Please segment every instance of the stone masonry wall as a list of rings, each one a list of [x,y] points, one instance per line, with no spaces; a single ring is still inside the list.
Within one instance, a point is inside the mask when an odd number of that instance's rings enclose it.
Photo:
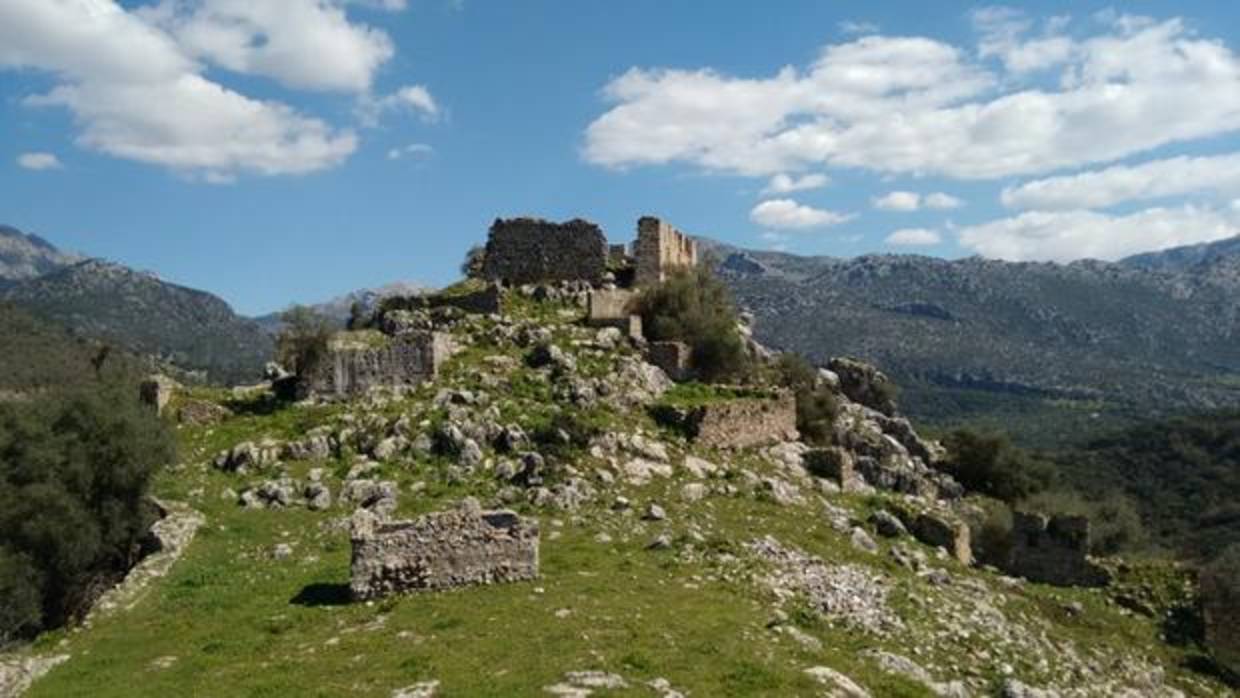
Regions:
[[[686,427],[695,442],[708,447],[732,449],[761,446],[797,439],[795,398],[790,392],[783,392],[773,398],[746,398],[699,406],[693,409],[686,418]]]
[[[1087,559],[1090,533],[1088,518],[1077,516],[1064,516],[1048,517],[1038,514],[1014,512],[1010,551],[1005,571],[1032,581],[1062,586],[1102,586],[1110,582],[1108,573]]]
[[[328,352],[306,375],[298,378],[297,397],[301,399],[312,396],[336,398],[347,398],[362,395],[373,388],[391,388],[414,387],[435,377],[439,368],[452,354],[452,343],[449,335],[437,332],[417,331],[388,338],[380,344],[354,343],[333,343]]]
[[[384,522],[365,509],[354,514],[351,524],[352,559],[350,588],[354,599],[365,600],[407,591],[438,590],[470,585],[517,581],[537,578],[539,571],[539,528],[536,520],[521,517],[510,511],[483,511],[473,501],[455,510],[426,515],[414,520]]]
[[[543,282],[582,280],[597,284],[605,273],[609,252],[609,248],[603,231],[595,224],[579,219],[558,223],[532,218],[497,219],[490,228],[486,249],[484,276],[515,285]]]
[[[677,268],[696,266],[698,258],[696,241],[682,233],[666,222],[654,217],[643,217],[638,222],[638,237],[634,244],[634,255],[636,259],[636,274],[635,281],[638,286],[658,283],[664,280],[669,272]]]

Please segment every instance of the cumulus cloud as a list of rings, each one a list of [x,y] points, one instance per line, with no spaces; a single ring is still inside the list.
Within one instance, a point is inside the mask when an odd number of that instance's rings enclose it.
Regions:
[[[873,198],[872,203],[873,207],[880,210],[899,211],[915,211],[921,206],[921,198],[918,193],[903,191],[892,191],[882,196]]]
[[[1189,157],[1184,156],[1151,161],[1129,166],[1115,166],[1100,170],[1036,180],[1002,190],[1001,201],[1008,207],[1024,209],[1063,210],[1087,208],[1107,208],[1121,203],[1205,192],[1223,196],[1240,195],[1240,152],[1213,156]]]
[[[886,244],[896,246],[927,246],[939,244],[941,240],[939,233],[933,230],[924,228],[907,228],[894,231],[885,238]]]
[[[875,34],[879,32],[879,27],[876,23],[865,21],[845,20],[837,23],[837,29],[841,34],[857,36]]]
[[[1240,125],[1240,58],[1223,42],[1193,34],[1179,18],[1156,22],[1116,16],[1090,36],[1068,39],[1062,21],[1051,22],[1037,35],[1018,17],[1008,16],[982,32],[979,51],[927,38],[872,36],[825,47],[818,59],[804,69],[788,66],[769,76],[737,77],[710,70],[633,68],[611,81],[603,91],[611,106],[586,128],[584,156],[589,162],[610,167],[681,163],[707,170],[765,177],[809,167],[857,167],[884,174],[940,175],[972,181],[1033,174],[1112,161],[1162,146],[1232,132]],[[1034,69],[1049,73],[1034,85],[1021,77]]]
[[[804,205],[790,199],[770,199],[757,204],[750,212],[750,219],[761,226],[779,229],[809,229],[830,226],[845,222],[851,219],[851,215]]]
[[[1081,258],[1114,260],[1137,253],[1221,239],[1240,233],[1240,216],[1238,211],[1186,205],[1172,208],[1152,208],[1125,215],[1113,215],[1092,211],[1029,211],[1016,216],[960,229],[957,237],[961,245],[985,256],[1013,261],[1068,261]]]
[[[365,94],[359,99],[357,114],[362,123],[368,126],[375,126],[385,112],[405,110],[418,114],[425,120],[431,122],[437,121],[440,116],[440,107],[428,89],[421,85],[412,85],[403,87],[391,94],[381,97],[373,97]]]
[[[204,59],[234,72],[270,77],[289,87],[315,90],[361,92],[370,89],[376,69],[395,54],[390,37],[380,30],[349,20],[339,2],[328,0],[200,0],[194,4],[173,0],[167,0],[142,15],[169,31],[184,50],[194,57]],[[399,9],[403,3],[378,3],[387,9]]]
[[[391,43],[382,32],[347,21],[342,2],[323,0],[200,0],[196,2],[165,2],[129,12],[113,0],[9,0],[0,4],[0,68],[36,69],[52,74],[58,83],[45,93],[26,96],[21,103],[30,107],[62,107],[70,110],[80,130],[78,144],[110,155],[163,166],[213,182],[229,181],[242,172],[272,175],[307,173],[338,165],[356,149],[357,136],[277,101],[250,98],[207,77],[208,63],[239,73],[271,77],[287,87],[365,93],[378,66],[392,55]]]
[[[21,167],[26,169],[38,171],[62,168],[62,164],[55,154],[44,152],[27,152],[19,155],[16,159],[17,164]]]
[[[793,177],[784,173],[774,175],[761,193],[765,194],[783,194],[800,191],[810,190],[825,187],[830,181],[826,175],[819,173],[808,174],[798,177]]]
[[[948,210],[962,207],[964,203],[961,199],[942,192],[936,192],[924,196],[924,204],[927,208],[939,210]]]

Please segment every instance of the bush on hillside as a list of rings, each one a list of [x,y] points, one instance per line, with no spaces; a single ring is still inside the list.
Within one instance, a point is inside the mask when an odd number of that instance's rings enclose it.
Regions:
[[[1112,493],[1100,499],[1090,501],[1075,491],[1058,490],[1042,492],[1022,502],[1021,508],[1049,515],[1063,515],[1084,516],[1090,520],[1090,552],[1097,555],[1109,555],[1141,547],[1146,538],[1144,528],[1136,508],[1131,499],[1122,494]]]
[[[1009,503],[1026,498],[1048,488],[1055,480],[1056,471],[1053,465],[1039,459],[1012,445],[1005,435],[997,434],[986,434],[967,429],[959,429],[948,434],[943,443],[947,450],[945,468],[968,490],[990,496]]]
[[[327,353],[328,345],[335,331],[332,321],[328,318],[306,306],[294,306],[281,315],[283,326],[277,338],[276,348],[278,361],[286,368],[298,375],[302,375],[316,364],[318,360]]]
[[[691,346],[691,366],[696,377],[707,382],[721,382],[740,379],[748,373],[749,359],[737,328],[738,314],[728,287],[704,266],[675,273],[662,283],[643,292],[637,300],[637,312],[641,315],[646,336],[653,341],[681,341]]]
[[[460,267],[460,272],[462,276],[468,279],[480,279],[484,277],[485,270],[486,252],[485,246],[479,245],[474,245],[468,250],[464,259]]]
[[[136,387],[128,383],[101,384],[93,390],[40,398],[37,402],[0,405],[0,643],[24,638],[79,618],[99,592],[123,574],[140,557],[141,544],[157,514],[146,496],[148,485],[158,467],[175,459],[175,446],[169,428],[149,409],[138,402]]]
[[[796,398],[797,426],[804,442],[816,445],[828,445],[834,440],[834,423],[839,408],[837,399],[830,387],[820,383],[817,372],[808,361],[796,354],[786,353],[780,355],[774,364],[779,384],[792,390]]]

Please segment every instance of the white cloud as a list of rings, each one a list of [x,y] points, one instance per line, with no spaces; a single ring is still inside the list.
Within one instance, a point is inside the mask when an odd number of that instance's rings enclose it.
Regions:
[[[815,189],[825,187],[830,181],[826,175],[819,173],[812,173],[795,178],[785,173],[780,173],[773,176],[767,186],[762,190],[762,194],[782,194]]]
[[[0,3],[0,68],[32,68],[52,73],[58,84],[44,94],[26,96],[21,103],[34,107],[60,106],[71,111],[80,129],[78,144],[110,155],[163,166],[210,181],[228,181],[243,172],[271,175],[305,173],[337,165],[356,149],[356,136],[276,101],[251,99],[206,77],[196,52],[187,51],[155,21],[175,16],[166,4],[141,14],[128,12],[112,0],[8,0]],[[311,56],[296,54],[336,77],[349,71],[325,64],[335,54],[327,48]],[[283,62],[252,55],[245,57],[247,69],[276,71]],[[297,18],[304,4],[290,5],[290,17]],[[271,4],[253,0],[247,3],[257,9]],[[321,78],[320,86],[336,79]]]
[[[172,34],[184,50],[194,57],[204,59],[234,72],[270,77],[289,87],[315,90],[359,92],[369,91],[376,69],[394,55],[393,43],[384,31],[349,21],[339,2],[332,0],[200,0],[193,4],[175,0],[166,0],[143,15]],[[400,3],[381,2],[386,9],[399,9]]]
[[[62,164],[55,154],[44,152],[27,152],[19,155],[16,159],[17,164],[26,169],[39,171],[62,168]]]
[[[939,233],[931,229],[919,228],[908,228],[898,230],[893,232],[885,238],[886,244],[896,246],[927,246],[939,244],[941,240]]]
[[[927,208],[939,210],[948,210],[962,207],[964,203],[961,199],[942,192],[936,192],[924,196],[924,204]]]
[[[878,172],[986,180],[1107,162],[1166,145],[1232,132],[1240,126],[1240,59],[1221,41],[1194,35],[1179,18],[1155,23],[1121,16],[1090,37],[1072,40],[1070,52],[1061,46],[1062,21],[1047,28],[1048,33],[1029,37],[1021,27],[998,44],[993,35],[982,35],[981,44],[1010,57],[1005,60],[974,59],[974,50],[924,38],[872,36],[825,47],[819,59],[803,70],[788,66],[766,77],[735,77],[708,70],[632,69],[608,83],[603,94],[614,104],[587,127],[583,156],[591,163],[611,167],[680,162],[706,170],[761,176],[821,166],[856,167]],[[1055,71],[1037,86],[1029,86],[1021,75],[1034,68]]]
[[[798,203],[790,199],[773,199],[759,203],[750,211],[750,220],[765,227],[780,229],[806,229],[824,227],[849,221],[853,216],[828,210],[816,208]]]
[[[415,143],[397,148],[390,149],[387,154],[388,159],[392,160],[396,160],[408,157],[427,157],[434,153],[434,148],[427,144],[419,143]]]
[[[1115,166],[1100,170],[1037,180],[1002,190],[1001,199],[1005,206],[1024,209],[1065,210],[1085,208],[1105,208],[1129,201],[1145,200],[1204,192],[1225,196],[1240,195],[1240,152],[1222,155],[1195,157],[1178,157],[1151,161],[1135,165]]]
[[[841,34],[857,36],[875,34],[879,32],[879,26],[873,22],[863,21],[845,20],[837,23],[837,29]]]
[[[892,191],[885,195],[871,199],[874,208],[882,210],[897,211],[915,211],[921,206],[921,198],[918,193],[903,191]]]
[[[1033,211],[979,225],[960,228],[958,235],[960,244],[985,256],[1013,261],[1067,261],[1083,258],[1113,260],[1137,253],[1221,239],[1240,233],[1240,216],[1237,211],[1218,210],[1186,205],[1174,208],[1151,208],[1127,215],[1112,215],[1091,211],[1073,211],[1055,212]]]
[[[1033,27],[1033,21],[1022,11],[1006,7],[987,7],[972,12],[972,19],[975,27],[981,36],[979,43],[979,55],[983,57],[997,57],[1007,70],[1015,74],[1024,74],[1065,64],[1073,57],[1077,49],[1077,43],[1060,33],[1066,24],[1067,17],[1053,17],[1047,20],[1044,35],[1028,38],[1027,34]]]
[[[418,114],[425,120],[429,122],[437,121],[441,114],[439,105],[426,87],[422,85],[409,85],[401,88],[391,94],[378,98],[368,95],[363,95],[358,102],[357,115],[364,125],[375,126],[384,113],[399,110],[408,110]]]

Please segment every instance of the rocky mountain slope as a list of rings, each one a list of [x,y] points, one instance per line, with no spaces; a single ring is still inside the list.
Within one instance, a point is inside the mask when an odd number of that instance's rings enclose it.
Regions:
[[[938,420],[1008,413],[1024,417],[1035,428],[1043,417],[1054,421],[1057,430],[1083,418],[1162,414],[1240,404],[1240,311],[1234,283],[1240,260],[1231,243],[1217,245],[1212,253],[1182,253],[1202,260],[1186,268],[1140,260],[1113,264],[1087,260],[1070,264],[1012,263],[974,258],[953,261],[908,255],[872,255],[845,260],[748,251],[708,242],[739,301],[756,315],[758,337],[775,347],[797,351],[820,361],[835,355],[853,355],[879,364],[906,386],[905,407],[916,416]],[[1164,259],[1181,258],[1168,251]]]
[[[0,225],[0,288],[13,282],[32,278],[80,261],[83,257],[61,251],[45,240],[37,236],[25,233],[11,226]]]
[[[1130,561],[1103,590],[1045,586],[970,564],[959,528],[918,524],[922,516],[949,522],[974,507],[931,468],[936,452],[904,422],[838,396],[837,447],[874,470],[845,487],[816,468],[806,445],[793,440],[727,451],[704,446],[656,417],[703,387],[677,388],[614,328],[590,329],[570,294],[508,295],[500,315],[469,316],[452,309],[408,313],[382,326],[449,333],[457,350],[434,379],[407,393],[378,393],[350,402],[278,403],[268,394],[194,390],[173,397],[173,403],[219,402],[232,411],[221,422],[181,428],[182,462],[161,475],[156,495],[188,503],[206,519],[179,561],[122,609],[93,619],[88,627],[42,640],[15,664],[51,669],[28,696],[302,695],[433,696],[952,696],[1223,696],[1231,690],[1202,667],[1200,649],[1175,621],[1194,604],[1187,577],[1178,568]],[[541,531],[539,579],[354,603],[349,598],[350,518],[358,508],[397,519],[450,509],[467,498],[532,517]],[[368,332],[365,347],[389,341]]]
[[[86,260],[13,285],[0,293],[0,298],[45,319],[68,328],[75,335],[112,343],[136,354],[150,357],[186,370],[203,372],[210,381],[233,383],[256,379],[272,352],[272,339],[254,322],[237,316],[224,301],[208,293],[164,282],[153,275],[101,260]]]

